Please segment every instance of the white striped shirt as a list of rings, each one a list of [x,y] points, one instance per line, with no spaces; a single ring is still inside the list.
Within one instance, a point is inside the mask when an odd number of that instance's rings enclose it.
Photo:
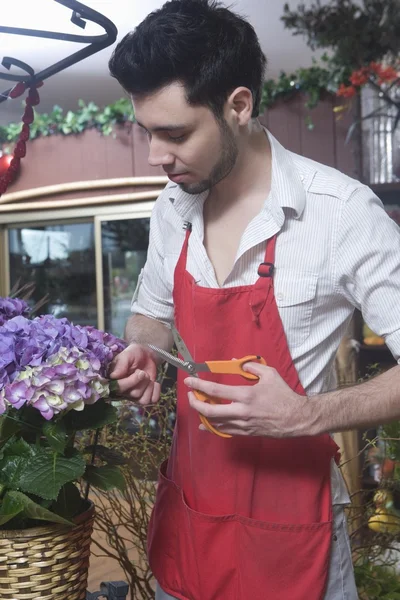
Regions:
[[[257,268],[264,258],[266,240],[277,233],[274,279],[275,295],[292,358],[308,396],[335,388],[334,358],[340,342],[347,328],[355,307],[361,309],[364,319],[375,333],[383,337],[397,361],[400,357],[400,229],[386,213],[381,202],[368,187],[331,168],[285,150],[271,134],[267,131],[272,151],[271,190],[260,213],[249,223],[241,239],[233,268],[222,287],[254,284],[257,279]],[[177,185],[169,183],[156,201],[152,213],[148,257],[132,302],[132,312],[143,314],[168,324],[173,321],[173,273],[186,235],[182,225],[187,221],[192,223],[187,268],[198,284],[207,287],[219,287],[204,245],[203,205],[208,192],[196,196],[185,193]],[[348,496],[337,470],[333,469],[333,503],[348,503]]]

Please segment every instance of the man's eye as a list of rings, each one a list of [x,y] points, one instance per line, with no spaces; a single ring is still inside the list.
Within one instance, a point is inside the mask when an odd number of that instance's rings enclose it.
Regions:
[[[169,138],[172,142],[177,143],[182,142],[186,137],[186,135],[182,135],[182,136],[175,137],[173,136],[169,136]]]

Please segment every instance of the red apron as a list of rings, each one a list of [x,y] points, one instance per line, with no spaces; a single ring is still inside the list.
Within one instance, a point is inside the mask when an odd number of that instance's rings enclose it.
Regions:
[[[150,566],[162,589],[174,597],[184,600],[318,600],[323,598],[328,576],[332,530],[332,506],[330,476],[331,460],[338,448],[329,435],[288,439],[237,436],[230,439],[224,439],[199,429],[199,415],[188,404],[188,390],[183,383],[185,375],[181,370],[178,375],[177,417],[170,457],[161,467],[155,505],[150,522],[148,544]],[[174,292],[175,318],[176,325],[196,362],[215,359],[226,360],[250,354],[262,355],[296,393],[305,394],[289,352],[273,289],[273,267],[276,236],[268,240],[264,262],[259,268],[256,284],[230,288],[207,288],[198,286],[186,269],[189,229],[175,271]],[[207,375],[209,379],[232,385],[246,385],[245,379],[233,375]]]

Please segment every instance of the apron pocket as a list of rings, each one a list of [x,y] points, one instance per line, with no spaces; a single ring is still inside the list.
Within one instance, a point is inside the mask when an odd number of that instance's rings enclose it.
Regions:
[[[247,600],[246,590],[255,585],[254,582],[263,582],[257,591],[255,588],[252,600],[262,600],[276,598],[283,600],[323,600],[328,579],[332,534],[332,522],[297,525],[286,525],[256,521],[238,516],[237,518],[240,525],[239,543],[240,551],[240,593],[238,598]]]
[[[156,579],[163,590],[174,597],[196,600],[237,600],[238,574],[236,570],[237,560],[237,524],[235,515],[216,517],[197,513],[186,504],[183,493],[166,475],[166,461],[160,468],[156,500],[150,520],[148,538],[148,550],[150,566]]]
[[[258,521],[235,514],[218,516],[205,514],[194,510],[187,505],[183,492],[165,476],[166,462],[160,470],[156,504],[153,510],[149,530],[149,557],[152,570],[161,587],[169,594],[192,600],[263,600],[275,598],[282,600],[322,600],[328,575],[332,530],[332,522],[301,525],[289,525]]]

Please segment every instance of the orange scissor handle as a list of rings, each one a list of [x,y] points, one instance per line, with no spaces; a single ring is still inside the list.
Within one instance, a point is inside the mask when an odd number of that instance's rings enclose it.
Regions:
[[[211,424],[208,420],[204,415],[200,414],[200,420],[204,426],[209,432],[213,433],[218,436],[224,438],[231,438],[232,436],[228,434],[219,431],[214,427]],[[205,402],[211,404],[216,404],[219,402],[215,399],[201,392],[196,390],[192,390],[194,393],[196,398],[200,401]]]
[[[209,368],[211,373],[230,374],[237,374],[249,380],[257,380],[258,376],[243,370],[243,365],[249,362],[256,362],[263,365],[267,365],[265,359],[260,356],[254,355],[249,355],[240,359],[236,359],[225,361],[206,361],[205,363]]]
[[[258,380],[258,376],[250,373],[243,370],[243,365],[248,362],[257,362],[261,364],[266,365],[265,359],[256,355],[251,355],[229,361],[212,361],[206,362],[212,373],[227,373],[238,374],[247,379]],[[210,432],[222,438],[231,438],[232,435],[224,433],[213,427],[206,417],[200,414],[200,420],[206,429]],[[206,402],[210,404],[218,404],[219,400],[209,396],[197,390],[193,390],[195,396],[199,401]]]

